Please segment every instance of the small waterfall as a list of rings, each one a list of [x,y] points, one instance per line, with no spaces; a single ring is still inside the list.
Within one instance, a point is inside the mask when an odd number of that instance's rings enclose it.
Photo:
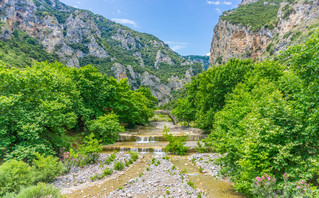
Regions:
[[[156,142],[155,139],[155,137],[153,136],[136,136],[136,143],[147,143]]]
[[[141,148],[141,152],[139,153],[149,153],[149,148]]]
[[[133,152],[138,152],[139,149],[137,148],[130,148],[130,151]]]
[[[124,153],[129,151],[129,149],[124,147],[121,147],[120,149],[120,153]]]
[[[158,154],[161,155],[165,154],[164,149],[162,148],[154,148],[153,151],[154,154]]]
[[[154,136],[150,136],[149,139],[150,142],[156,142],[155,139],[155,137]]]

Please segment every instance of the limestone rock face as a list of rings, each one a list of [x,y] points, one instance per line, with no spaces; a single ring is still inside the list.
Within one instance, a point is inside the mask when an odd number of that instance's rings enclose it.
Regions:
[[[214,33],[211,44],[210,57],[210,65],[216,65],[223,64],[231,58],[251,58],[257,60],[263,60],[277,54],[281,51],[287,49],[289,46],[301,43],[308,38],[309,38],[319,23],[318,17],[319,15],[319,2],[317,1],[306,2],[301,0],[292,4],[285,2],[281,2],[277,17],[277,25],[272,29],[264,27],[256,31],[252,31],[251,27],[241,24],[234,24],[229,21],[227,21],[220,19],[214,29]],[[240,6],[250,3],[256,2],[256,0],[243,0]],[[268,2],[264,2],[265,5],[268,5]],[[312,26],[315,28],[308,28]]]
[[[184,86],[185,82],[177,76],[175,76],[171,77],[168,81],[169,81],[168,86],[170,88],[174,90],[178,90],[182,88]]]
[[[158,70],[159,68],[159,64],[162,63],[166,63],[170,65],[173,65],[174,64],[170,57],[165,54],[162,53],[161,50],[158,50],[156,57],[156,60],[154,65]]]
[[[172,97],[170,90],[171,90],[169,87],[164,84],[161,83],[160,79],[156,76],[151,74],[146,71],[141,75],[140,81],[141,79],[141,85],[150,87],[151,91],[154,96],[158,98],[159,102],[159,105],[165,104],[169,102],[171,97]]]
[[[114,71],[116,79],[119,80],[125,78],[127,78],[126,69],[126,67],[125,66],[120,64],[121,63],[115,63],[113,68],[112,66],[112,68],[113,72]]]
[[[193,69],[191,66],[186,72],[185,76],[186,78],[187,83],[190,83],[191,79],[191,77],[195,76],[193,70]]]
[[[112,36],[112,39],[116,40],[120,42],[121,42],[121,47],[128,50],[136,49],[137,45],[135,40],[136,39],[132,37],[132,35],[124,30],[120,29],[118,29],[118,31],[116,35]]]
[[[149,86],[152,92],[158,99],[160,104],[164,104],[172,100],[172,96],[171,91],[181,89],[189,80],[190,76],[194,76],[196,74],[187,72],[191,67],[197,66],[192,61],[188,61],[171,50],[168,46],[153,35],[140,33],[121,25],[85,10],[80,10],[66,5],[57,0],[0,0],[0,40],[9,41],[16,30],[22,31],[39,41],[47,52],[57,54],[60,61],[70,67],[76,67],[78,68],[87,64],[100,64],[97,68],[104,74],[114,77],[119,80],[126,77],[133,90],[143,86]],[[183,70],[184,75],[177,76],[170,74],[168,80],[162,78],[157,72],[161,74],[165,73],[164,69],[160,68],[160,64],[167,64],[173,67]],[[173,56],[177,63],[171,60]],[[182,73],[177,70],[177,74]]]
[[[220,20],[215,27],[214,31],[214,35],[211,46],[210,61],[211,63],[220,64],[227,61],[231,58],[250,58],[257,59],[261,54],[261,49],[265,49],[272,39],[272,34],[266,29],[261,30],[258,32],[252,32],[247,28],[243,26],[234,25],[226,21]]]
[[[142,57],[140,52],[136,52],[132,55],[137,58],[140,63],[140,66],[143,68],[145,68],[144,61]]]

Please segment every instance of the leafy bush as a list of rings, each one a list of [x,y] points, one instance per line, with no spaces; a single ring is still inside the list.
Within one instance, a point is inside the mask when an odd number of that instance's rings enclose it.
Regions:
[[[172,114],[177,117],[178,121],[186,121],[189,128],[189,123],[194,120],[195,120],[196,111],[192,103],[189,103],[187,99],[178,99],[177,103],[177,107],[173,109]]]
[[[65,151],[65,150],[64,146],[61,151],[61,155],[62,154],[60,159],[63,163],[65,167],[67,172],[69,172],[72,167],[76,166],[81,164],[80,159],[81,161],[81,155],[80,155],[72,149],[68,150],[70,151]]]
[[[19,192],[22,188],[29,186],[33,184],[31,170],[31,168],[27,163],[20,161],[13,160],[9,160],[1,165],[0,168],[0,196],[4,196],[7,193],[15,193]]]
[[[113,173],[113,169],[111,168],[106,168],[103,173],[105,176],[110,175]]]
[[[97,180],[98,179],[102,179],[106,176],[111,175],[113,173],[113,169],[111,168],[108,168],[104,169],[104,170],[102,174],[97,174],[91,177],[90,179],[93,181]]]
[[[27,188],[21,190],[17,196],[16,194],[16,198],[34,198],[47,197],[56,198],[60,198],[64,197],[60,194],[59,190],[52,186],[44,183],[40,183],[35,186],[31,186]]]
[[[32,178],[35,183],[40,182],[48,182],[52,181],[55,177],[61,175],[64,171],[62,162],[57,157],[49,156],[45,157],[44,155],[36,154],[37,158],[33,160],[32,165],[31,171],[32,173]]]
[[[131,155],[131,160],[136,161],[139,157],[137,153],[135,152],[129,151],[130,157]]]
[[[252,195],[257,198],[270,197],[280,197],[284,198],[289,197],[316,197],[317,194],[318,196],[318,191],[310,186],[310,185],[303,180],[299,182],[289,182],[287,173],[286,172],[283,176],[284,183],[282,189],[280,190],[277,189],[276,186],[277,179],[276,178],[269,175],[265,174],[263,176],[255,178],[255,182],[252,186]]]
[[[186,183],[193,188],[196,189],[196,187],[193,182],[189,181]]]
[[[114,165],[114,169],[117,170],[122,170],[124,167],[124,163],[120,161],[118,163],[117,161]]]
[[[195,148],[196,151],[200,153],[207,153],[212,151],[212,148],[208,147],[202,145],[200,141],[198,139],[197,144],[197,146]]]
[[[110,154],[110,156],[105,160],[104,164],[105,164],[109,165],[111,162],[115,160],[116,156],[115,154]]]
[[[82,145],[80,145],[80,153],[86,155],[86,162],[91,164],[96,163],[99,157],[99,153],[103,150],[102,149],[100,145],[101,139],[100,141],[96,139],[95,140],[95,136],[92,132],[89,136],[85,137],[85,138]]]
[[[189,148],[185,146],[186,142],[188,138],[188,135],[184,136],[176,136],[176,137],[171,134],[169,128],[168,129],[165,125],[163,131],[163,137],[169,142],[167,146],[166,144],[165,151],[166,151],[170,152],[174,154],[185,155]]]
[[[112,113],[101,116],[99,117],[95,120],[94,120],[87,122],[87,124],[89,131],[94,133],[97,138],[102,140],[102,143],[110,144],[115,142],[118,138],[118,136],[120,131],[124,131],[124,127],[120,126],[119,122],[118,117],[116,114]]]

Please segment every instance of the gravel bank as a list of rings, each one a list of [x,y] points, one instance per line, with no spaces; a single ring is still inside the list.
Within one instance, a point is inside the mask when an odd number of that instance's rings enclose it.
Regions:
[[[175,168],[170,160],[164,159],[163,160],[163,156],[156,156],[153,164],[150,165],[139,177],[132,179],[125,184],[121,190],[121,188],[111,193],[108,197],[111,198],[117,198],[142,197],[174,197],[197,198],[199,194],[202,194],[201,190],[193,188],[189,182],[188,184],[188,176]],[[206,197],[203,194],[202,197]]]
[[[105,168],[112,168],[114,172],[110,175],[105,177],[109,177],[119,172],[114,170],[114,163],[118,161],[123,161],[121,162],[128,161],[130,158],[130,154],[118,153],[117,152],[115,160],[108,165],[103,163],[110,155],[111,154],[101,153],[99,158],[98,163],[93,164],[89,164],[83,167],[72,167],[70,171],[70,172],[59,177],[53,182],[51,183],[56,187],[61,189],[61,192],[67,193],[73,190],[72,186],[77,188],[73,188],[77,189],[81,186],[86,186],[85,184],[93,183],[90,178],[95,175],[98,174],[102,174]],[[126,166],[124,170],[127,168]]]
[[[190,156],[188,156],[188,160],[193,163],[199,168],[203,168],[201,172],[206,173],[217,178],[220,178],[219,172],[221,168],[219,165],[215,165],[215,163],[213,162],[217,161],[215,160],[221,157],[221,155],[216,153],[201,153],[197,154],[194,154]]]

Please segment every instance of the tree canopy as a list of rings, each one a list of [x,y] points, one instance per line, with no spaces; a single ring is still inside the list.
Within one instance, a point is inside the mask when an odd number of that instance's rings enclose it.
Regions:
[[[35,151],[41,154],[56,154],[63,146],[67,146],[66,135],[66,131],[87,131],[86,123],[98,119],[94,126],[91,122],[89,129],[95,130],[97,124],[103,122],[103,116],[119,127],[107,130],[101,138],[106,143],[115,141],[119,130],[122,129],[119,125],[134,126],[137,124],[146,124],[148,120],[153,114],[157,101],[148,88],[142,88],[136,91],[131,90],[126,79],[118,81],[101,74],[92,66],[88,65],[79,69],[66,67],[60,63],[37,63],[30,67],[23,69],[9,68],[2,61],[0,64],[0,93],[0,134],[3,140],[0,142],[1,154],[1,158],[9,159],[14,158],[29,160],[33,159]]]

